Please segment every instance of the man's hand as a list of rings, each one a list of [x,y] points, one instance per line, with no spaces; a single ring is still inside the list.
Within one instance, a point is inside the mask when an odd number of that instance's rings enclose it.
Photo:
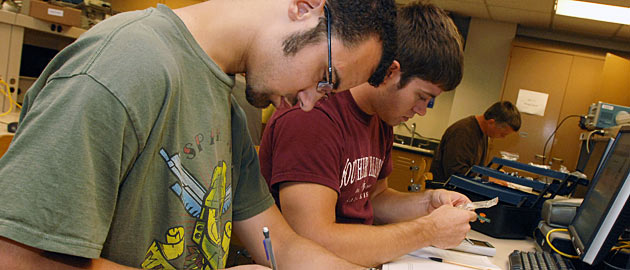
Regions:
[[[340,258],[326,249],[312,241],[300,236],[291,228],[275,205],[262,212],[254,216],[244,220],[234,222],[234,232],[245,246],[256,263],[269,264],[266,258],[265,248],[263,246],[263,241],[264,237],[262,231],[263,226],[268,227],[270,234],[270,238],[273,243],[273,249],[276,261],[279,269],[292,269],[311,270],[328,269],[361,269],[360,265],[352,264]]]
[[[431,236],[430,241],[432,246],[445,249],[454,247],[460,244],[465,237],[467,233],[471,228],[469,222],[475,221],[477,216],[475,212],[461,209],[445,204],[432,211],[430,215],[418,219],[418,221],[423,220],[427,221],[430,225],[426,227],[431,230],[430,234]]]
[[[431,200],[428,206],[427,212],[430,213],[436,209],[444,205],[456,206],[463,205],[467,203],[471,202],[469,198],[464,195],[460,193],[443,189],[438,189],[434,190],[426,191],[431,193],[431,197],[430,195]]]

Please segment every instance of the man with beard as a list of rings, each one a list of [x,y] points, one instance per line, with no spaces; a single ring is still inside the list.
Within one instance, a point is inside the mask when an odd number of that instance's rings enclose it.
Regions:
[[[212,0],[175,10],[164,6],[119,14],[95,26],[62,51],[51,61],[25,97],[18,130],[11,146],[0,162],[0,265],[5,269],[124,269],[130,267],[149,269],[224,269],[232,232],[237,233],[257,262],[268,265],[262,243],[262,227],[268,227],[278,265],[286,269],[351,269],[359,267],[342,260],[310,241],[298,236],[281,216],[260,175],[257,156],[245,127],[242,110],[231,98],[232,74],[247,72],[247,99],[258,107],[285,102],[299,103],[303,110],[310,110],[321,96],[368,81],[376,86],[381,83],[395,51],[394,0],[255,0]]]

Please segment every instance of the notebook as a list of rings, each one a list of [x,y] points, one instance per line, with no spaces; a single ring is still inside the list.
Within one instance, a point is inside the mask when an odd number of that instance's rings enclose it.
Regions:
[[[449,250],[446,250],[433,247],[424,247],[426,248],[419,249],[410,253],[382,266],[382,270],[415,270],[424,269],[439,270],[443,269],[447,270],[451,269],[458,270],[465,268],[461,265],[469,265],[479,269],[501,270],[501,268],[493,264],[487,256],[476,255]],[[458,263],[459,265],[450,263],[433,261],[429,259],[431,257],[440,258],[446,261]]]

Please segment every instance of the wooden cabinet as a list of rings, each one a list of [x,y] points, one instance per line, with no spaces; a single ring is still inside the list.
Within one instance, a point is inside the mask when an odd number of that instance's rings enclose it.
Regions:
[[[110,0],[110,3],[113,10],[119,12],[123,12],[128,11],[145,9],[149,7],[153,7],[157,6],[158,3],[161,3],[161,1],[155,0],[136,0],[132,1],[126,0]]]
[[[202,2],[205,0],[137,0],[133,1],[125,0],[110,0],[111,5],[113,10],[120,12],[135,10],[145,9],[149,7],[155,7],[159,4],[163,4],[167,6],[172,9],[174,9]]]
[[[601,77],[604,64],[604,60],[584,57],[574,56],[571,70],[571,74],[568,79],[564,97],[558,117],[558,122],[567,118],[548,145],[546,155],[546,162],[552,161],[552,168],[556,169],[562,164],[572,171],[576,168],[580,145],[579,136],[584,130],[578,128],[579,118],[575,117],[566,118],[572,115],[586,115],[589,105],[596,102],[602,98],[600,94]]]
[[[163,0],[163,3],[172,9],[174,9],[190,5],[195,4],[206,1],[204,0]]]
[[[542,153],[543,146],[547,138],[554,130],[558,122],[568,78],[569,78],[573,59],[571,55],[564,54],[517,46],[512,48],[510,61],[508,65],[508,71],[501,100],[508,100],[515,104],[519,93],[521,89],[549,94],[544,116],[521,113],[522,126],[517,135],[511,135],[502,139],[494,139],[490,145],[490,157],[499,156],[498,151],[505,151],[518,153],[520,157],[519,161],[527,163],[532,162],[541,162],[535,160],[535,155]]]
[[[630,106],[630,60],[607,52],[602,73],[602,80],[600,90],[601,93],[598,92],[598,101],[601,101],[621,105]]]
[[[399,191],[408,192],[408,187],[412,184],[420,185],[420,190],[424,190],[425,185],[424,182],[424,173],[429,170],[432,159],[431,157],[410,151],[394,148],[392,151],[392,156],[393,168],[392,172],[388,178],[388,186]]]
[[[0,77],[8,84],[10,96],[14,100],[20,100],[20,95],[24,94],[30,84],[34,81],[35,77],[29,77],[21,75],[21,67],[30,67],[33,63],[25,62],[22,56],[24,46],[27,45],[37,48],[45,48],[58,51],[69,44],[85,31],[84,29],[59,25],[34,18],[26,15],[0,10],[0,37],[3,41],[0,45]],[[2,112],[6,112],[10,109],[16,112],[16,106],[10,102],[6,96],[2,95],[1,99],[0,108]],[[3,84],[2,89],[6,88]]]
[[[621,74],[615,75],[605,71],[607,66],[611,66],[610,62],[628,62],[612,56],[607,56],[605,51],[589,48],[560,46],[556,44],[545,44],[517,41],[513,46],[506,72],[501,100],[507,100],[516,104],[518,94],[521,89],[545,93],[549,95],[543,116],[522,113],[522,125],[517,135],[511,135],[502,139],[493,139],[490,143],[489,159],[499,155],[499,151],[518,153],[520,162],[527,163],[532,162],[540,164],[542,160],[535,155],[543,155],[543,147],[561,121],[567,118],[547,145],[545,163],[552,162],[552,168],[556,169],[562,164],[570,170],[575,170],[579,148],[579,134],[584,131],[578,127],[579,115],[585,115],[590,104],[600,101],[629,106],[630,101],[627,93],[630,91],[630,63],[624,70],[624,64],[615,64],[610,70]],[[621,78],[615,81],[610,77]]]
[[[1,112],[6,112],[10,110],[15,110],[16,107],[10,101],[6,94],[10,95],[13,100],[17,100],[17,91],[16,91],[19,81],[19,74],[21,50],[21,46],[24,29],[22,27],[16,26],[14,24],[17,14],[10,12],[0,11],[0,37],[3,41],[0,45],[0,78],[8,84],[5,84],[0,85],[4,93],[2,96],[2,103],[0,107]]]

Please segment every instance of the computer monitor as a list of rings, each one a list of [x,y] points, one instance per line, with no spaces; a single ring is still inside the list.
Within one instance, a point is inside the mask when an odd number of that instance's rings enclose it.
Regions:
[[[624,127],[619,132],[600,168],[592,180],[591,187],[588,192],[569,227],[570,234],[572,242],[582,261],[591,265],[599,263],[605,257],[616,242],[630,220],[630,203],[628,199],[630,195],[630,127]]]
[[[612,137],[600,137],[583,141],[581,147],[578,160],[578,163],[576,167],[576,171],[579,171],[585,174],[587,179],[592,180],[595,175],[598,168],[600,168],[606,154],[609,150],[614,140]],[[591,181],[587,186],[577,185],[573,196],[579,198],[584,198],[592,183]]]
[[[598,138],[594,138],[587,140],[582,141],[577,165],[576,170],[586,174],[588,179],[592,179],[595,174],[596,169],[599,167],[602,162],[606,152],[610,149],[614,140],[612,137],[600,137]]]

